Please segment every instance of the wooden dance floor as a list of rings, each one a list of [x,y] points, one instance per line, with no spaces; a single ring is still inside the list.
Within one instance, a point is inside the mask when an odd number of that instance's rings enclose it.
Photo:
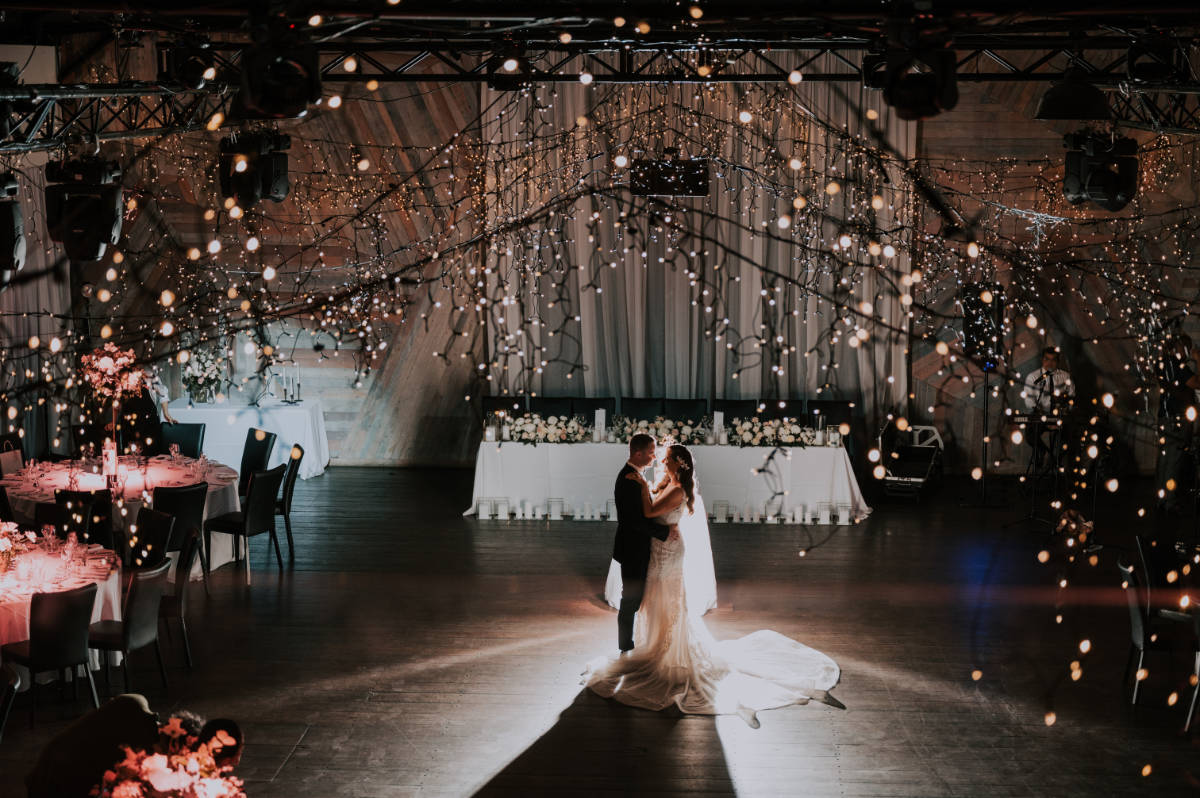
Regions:
[[[964,509],[951,490],[922,505],[877,503],[869,521],[853,527],[715,526],[712,533],[720,604],[706,619],[719,638],[771,628],[830,654],[842,667],[842,681],[833,691],[846,710],[815,703],[760,713],[761,729],[750,729],[739,717],[692,717],[636,710],[581,692],[578,677],[586,660],[615,650],[616,616],[600,600],[614,529],[608,523],[480,522],[459,516],[471,498],[470,472],[335,468],[296,487],[296,560],[281,576],[263,538],[253,541],[253,586],[230,566],[215,573],[210,599],[195,585],[190,620],[196,668],[185,670],[179,645],[164,638],[171,682],[164,692],[150,652],[134,653],[133,684],[161,714],[180,708],[241,721],[248,741],[240,773],[253,797],[540,795],[936,796],[1195,795],[1200,746],[1179,733],[1190,692],[1169,708],[1166,694],[1188,673],[1187,657],[1151,659],[1141,707],[1132,712],[1120,680],[1130,639],[1112,551],[1106,548],[1086,584],[1059,596],[1052,573],[1035,558],[1048,534],[999,526],[1021,512],[1016,502],[1001,510]],[[84,709],[45,689],[35,731],[28,730],[28,703],[19,699],[0,746],[0,796],[23,795],[22,776],[43,743]],[[1079,681],[1069,679],[1083,637],[1093,642]],[[1133,509],[1116,508],[1109,519],[1131,517]]]

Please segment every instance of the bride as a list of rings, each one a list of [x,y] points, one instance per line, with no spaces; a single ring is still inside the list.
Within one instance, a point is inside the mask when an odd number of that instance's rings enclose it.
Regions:
[[[702,618],[707,602],[689,602],[685,572],[685,541],[707,535],[707,521],[696,486],[693,458],[685,446],[677,444],[669,446],[664,463],[668,478],[655,496],[643,482],[644,515],[666,525],[678,524],[679,534],[672,533],[666,541],[653,540],[643,602],[637,617],[634,649],[616,658],[602,658],[588,664],[583,682],[597,694],[639,707],[658,711],[672,705],[689,714],[739,714],[753,727],[759,727],[755,711],[818,700],[841,707],[827,692],[838,682],[840,672],[836,663],[824,654],[770,630],[760,630],[739,639],[716,641]],[[626,478],[641,481],[635,474]]]

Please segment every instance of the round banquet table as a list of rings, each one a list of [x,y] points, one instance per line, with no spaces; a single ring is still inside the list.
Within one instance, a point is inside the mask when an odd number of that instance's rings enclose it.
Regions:
[[[154,487],[181,487],[203,481],[209,483],[204,518],[240,510],[237,472],[228,466],[214,461],[202,461],[182,456],[173,461],[168,454],[148,459],[144,467],[136,465],[128,458],[120,458],[119,471],[126,478],[123,513],[114,507],[113,519],[114,531],[124,529],[127,523],[134,523],[146,495],[152,495]],[[55,491],[70,489],[72,473],[76,481],[75,490],[85,491],[102,490],[107,486],[105,475],[91,471],[100,467],[97,463],[91,463],[85,472],[79,459],[41,464],[4,477],[0,482],[6,489],[17,520],[28,527],[35,523],[36,504],[55,502]],[[210,570],[233,561],[234,545],[233,536],[213,532],[208,556]],[[200,565],[197,560],[192,579],[198,578]]]
[[[71,566],[57,553],[51,553],[40,547],[19,554],[12,568],[0,574],[0,645],[29,639],[29,618],[33,593],[63,592],[92,583],[99,585],[90,621],[121,620],[120,571],[115,553],[96,545],[81,548]],[[30,674],[25,667],[12,663],[20,673],[24,690],[28,688]],[[91,670],[100,669],[100,652],[90,651],[89,656]]]

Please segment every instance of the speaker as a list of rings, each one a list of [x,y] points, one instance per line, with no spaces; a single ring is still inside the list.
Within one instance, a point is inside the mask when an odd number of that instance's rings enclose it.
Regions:
[[[1005,301],[1003,285],[995,283],[968,283],[963,286],[961,296],[963,316],[964,350],[965,354],[980,361],[985,371],[993,371],[998,367],[1002,354],[1003,313]]]
[[[103,185],[72,183],[49,184],[45,190],[47,226],[51,239],[62,243],[69,258],[77,262],[98,261],[103,257],[109,245],[114,245],[119,241],[123,219],[122,188],[117,184]]]
[[[19,189],[18,183],[13,173],[0,175],[0,291],[9,284],[14,274],[23,268],[26,257],[26,243],[22,210],[17,198]]]

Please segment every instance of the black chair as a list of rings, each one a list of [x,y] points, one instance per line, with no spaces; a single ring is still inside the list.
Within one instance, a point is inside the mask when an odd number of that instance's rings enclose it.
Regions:
[[[247,433],[242,456],[239,474],[239,496],[245,496],[251,473],[266,470],[277,438],[276,434],[255,428],[250,428]]]
[[[55,501],[66,513],[65,521],[67,530],[76,532],[80,541],[89,541],[117,551],[112,528],[112,496],[110,491],[106,488],[98,491],[85,491],[55,490]]]
[[[15,700],[16,695],[21,686],[21,679],[19,673],[12,665],[0,665],[0,740],[2,740],[5,726]]]
[[[820,426],[839,425],[843,423],[854,425],[854,409],[850,400],[808,400],[807,405],[808,419],[816,426],[816,419],[820,419]],[[801,416],[802,404],[797,400],[793,400],[790,404],[795,412],[789,415]]]
[[[620,414],[628,418],[636,420],[651,420],[664,415],[665,410],[663,400],[659,399],[653,399],[622,397],[621,401]]]
[[[748,419],[758,415],[758,401],[749,399],[713,399],[713,412],[723,412],[727,422],[733,418]]]
[[[218,532],[232,535],[244,539],[246,566],[246,583],[250,585],[249,541],[251,537],[266,533],[274,547],[280,569],[284,568],[274,523],[276,503],[286,466],[280,465],[273,469],[251,473],[243,511],[224,514],[208,519],[204,525],[206,547],[210,547],[211,533]]]
[[[616,413],[616,398],[591,398],[579,397],[571,399],[571,415],[582,417],[590,424],[594,418],[595,411],[601,409],[606,410],[606,419],[610,424]]]
[[[0,451],[7,451],[14,450],[23,453],[23,437],[19,432],[0,433]]]
[[[1189,616],[1182,616],[1178,620],[1154,617],[1149,613],[1149,607],[1143,600],[1142,580],[1138,577],[1138,568],[1118,561],[1118,567],[1122,577],[1122,587],[1126,598],[1131,624],[1131,645],[1123,681],[1128,682],[1131,669],[1134,675],[1131,703],[1136,704],[1141,681],[1135,675],[1141,670],[1147,652],[1169,652],[1179,650],[1177,629],[1185,628],[1193,622]],[[1193,649],[1200,657],[1200,643],[1193,645]]]
[[[15,515],[6,490],[7,489],[0,485],[0,521],[11,522],[15,522]]]
[[[294,490],[301,464],[305,453],[303,447],[298,444],[294,444],[287,464],[282,487],[282,497],[276,500],[275,515],[282,515],[285,522],[285,528],[289,549],[289,559],[294,559],[294,545],[291,527],[290,518]]]
[[[181,550],[183,536],[192,528],[203,529],[204,513],[208,492],[208,483],[202,482],[193,485],[174,487],[158,487],[154,488],[152,505],[154,509],[174,516],[176,520],[172,537],[167,548],[168,553]],[[208,594],[208,575],[209,569],[207,551],[202,547],[199,551],[206,595]]]
[[[36,530],[40,534],[46,526],[53,526],[56,534],[60,537],[66,537],[65,511],[55,503],[45,502],[40,502],[35,505],[34,520]]]
[[[707,401],[703,399],[665,399],[664,404],[665,416],[669,419],[677,421],[689,420],[699,423],[707,414]]]
[[[130,525],[126,544],[129,555],[129,566],[136,569],[155,569],[166,560],[176,521],[174,516],[156,509],[144,507],[138,511],[136,523]]]
[[[160,604],[170,563],[164,562],[156,568],[134,572],[131,585],[125,600],[122,615],[123,621],[109,620],[91,624],[88,630],[87,643],[89,648],[105,652],[104,665],[106,680],[108,676],[108,652],[122,652],[123,658],[122,665],[125,693],[131,692],[128,661],[130,652],[138,650],[153,644],[164,688],[167,688],[167,676],[158,639]]]
[[[73,444],[72,455],[78,456],[88,449],[97,454],[102,451],[104,438],[102,429],[96,425],[89,425],[78,424],[70,426]]]
[[[163,595],[159,613],[170,639],[170,620],[178,621],[181,630],[186,662],[190,669],[193,665],[186,623],[187,599],[190,574],[201,546],[201,530],[197,527],[193,527],[185,534],[176,564],[176,571],[172,593]]]
[[[514,415],[519,416],[525,413],[527,409],[527,396],[483,396],[482,401],[482,409],[484,416],[501,411],[510,416]]]
[[[76,589],[55,593],[40,593],[32,595],[30,611],[30,639],[0,646],[0,660],[25,666],[30,672],[30,727],[34,725],[37,703],[37,674],[55,670],[65,675],[65,669],[82,665],[89,685],[94,707],[100,706],[88,661],[88,628],[90,624],[98,586],[93,583]],[[77,698],[78,682],[76,678],[73,682]]]
[[[204,423],[163,423],[162,428],[161,438],[163,451],[169,451],[171,444],[177,444],[182,455],[193,458],[198,458],[202,453],[206,427]]]
[[[531,397],[529,401],[530,411],[538,414],[544,418],[552,416],[567,417],[571,416],[571,407],[572,399],[568,397]]]

